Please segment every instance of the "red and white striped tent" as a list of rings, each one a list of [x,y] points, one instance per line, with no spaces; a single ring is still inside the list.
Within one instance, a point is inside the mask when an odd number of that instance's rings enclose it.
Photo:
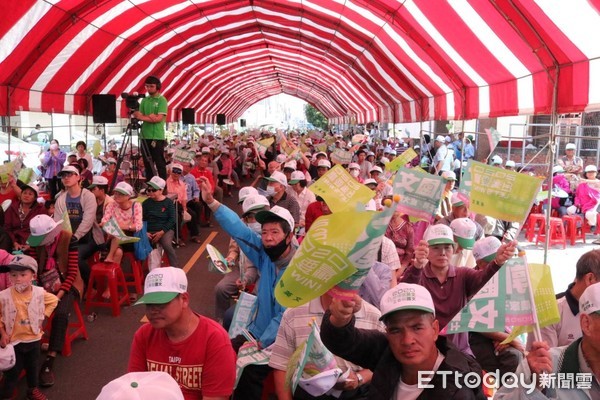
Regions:
[[[262,99],[283,92],[310,102],[335,123],[402,122],[442,119],[467,119],[508,115],[561,113],[597,109],[600,104],[600,0],[326,0],[4,0],[0,28],[0,115],[13,115],[20,110],[82,114],[91,114],[91,95],[96,94],[142,91],[144,79],[150,73],[163,79],[163,93],[169,99],[170,120],[179,120],[182,108],[195,108],[197,122],[213,122],[217,113],[225,114],[229,122],[238,119],[249,106]]]

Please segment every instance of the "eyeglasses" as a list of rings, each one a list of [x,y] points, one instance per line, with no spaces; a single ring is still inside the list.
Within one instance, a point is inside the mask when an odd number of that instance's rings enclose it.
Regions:
[[[148,87],[154,87],[157,85],[155,84],[146,84],[143,86]]]
[[[159,191],[157,189],[149,188],[147,188],[146,191],[147,193],[151,193]]]
[[[73,172],[62,172],[60,175],[60,177],[61,179],[73,176],[74,175],[76,174]]]

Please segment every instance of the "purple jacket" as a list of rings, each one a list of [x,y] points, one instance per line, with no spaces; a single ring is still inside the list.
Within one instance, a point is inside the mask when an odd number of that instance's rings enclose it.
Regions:
[[[44,178],[49,179],[55,177],[62,168],[66,160],[66,153],[60,149],[57,156],[53,156],[49,149],[44,155],[44,159],[42,164],[45,169]]]

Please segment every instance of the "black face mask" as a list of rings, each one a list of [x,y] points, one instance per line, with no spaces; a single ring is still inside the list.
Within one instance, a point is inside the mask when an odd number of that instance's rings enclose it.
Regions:
[[[266,247],[264,248],[265,252],[269,257],[272,261],[276,261],[285,251],[289,245],[289,244],[285,243],[287,238],[284,238],[283,240],[276,245],[268,248]]]

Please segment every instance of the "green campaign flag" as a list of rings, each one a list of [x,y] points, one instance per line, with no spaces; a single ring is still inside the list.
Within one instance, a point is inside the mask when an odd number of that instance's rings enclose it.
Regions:
[[[386,165],[385,169],[392,172],[396,171],[402,167],[403,167],[409,162],[413,160],[418,155],[411,147],[405,151]]]
[[[131,237],[126,235],[119,226],[118,223],[114,217],[112,217],[102,227],[103,231],[112,236],[116,238],[120,244],[134,243],[139,241],[141,239],[137,237]]]
[[[505,264],[448,324],[443,330],[444,334],[450,334],[473,331],[478,332],[503,332],[506,326],[533,325],[535,321],[534,309],[531,303],[532,295],[527,276],[528,272],[528,267],[524,257],[510,258]]]
[[[470,196],[470,211],[489,216],[500,220],[516,222],[523,222],[527,216],[541,187],[542,181],[538,178],[512,171],[505,170],[500,168],[469,160],[462,179],[459,191]]]
[[[187,150],[181,149],[177,149],[173,155],[173,160],[174,162],[183,163],[188,163],[193,160],[194,160],[195,156],[195,152]]]
[[[529,270],[531,285],[533,291],[538,323],[541,328],[560,322],[560,317],[551,274],[550,266],[543,264],[529,264]],[[506,340],[502,342],[504,344],[509,343],[521,334],[533,331],[533,325],[527,325],[525,326],[516,326]]]
[[[435,214],[441,200],[442,194],[445,184],[444,180],[439,176],[421,172],[413,168],[409,168],[401,167],[398,171],[393,186],[394,193],[400,195],[400,203],[397,209],[410,216],[431,222]]]
[[[326,152],[327,150],[327,143],[319,143],[314,145],[315,150],[317,150],[317,152]]]
[[[358,204],[365,205],[368,201],[374,197],[374,192],[364,185],[360,183],[355,179],[340,165],[336,165],[324,175],[308,187],[315,195],[323,198],[333,213],[337,212],[356,209]]]
[[[257,296],[241,291],[234,309],[234,313],[228,333],[229,337],[232,339],[242,334],[243,330],[247,328],[255,314],[256,310],[256,304]]]
[[[65,210],[62,216],[62,230],[71,233],[73,233],[68,212]]]
[[[33,180],[32,178],[34,177],[34,173],[32,168],[22,168],[19,172],[18,176],[18,180],[26,184],[28,184]]]
[[[274,138],[268,138],[263,140],[255,141],[254,144],[257,151],[261,157],[264,157],[268,147],[272,145],[274,141]]]
[[[331,161],[335,164],[348,164],[352,162],[353,153],[345,150],[343,149],[335,148],[331,154],[330,159],[331,157]]]
[[[95,158],[98,158],[100,154],[102,151],[102,146],[100,142],[101,141],[96,141],[93,146],[92,149],[92,153]]]

